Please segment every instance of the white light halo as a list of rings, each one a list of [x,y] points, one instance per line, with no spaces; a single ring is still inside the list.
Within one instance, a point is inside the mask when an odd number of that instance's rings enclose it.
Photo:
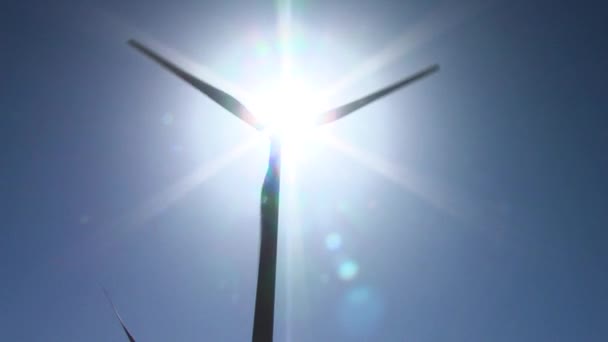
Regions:
[[[286,157],[298,159],[306,150],[306,146],[315,135],[313,131],[315,119],[327,102],[301,77],[284,77],[275,82],[252,98],[250,106],[253,113],[262,123],[266,128],[264,132],[267,136],[279,139],[282,146],[283,153]]]

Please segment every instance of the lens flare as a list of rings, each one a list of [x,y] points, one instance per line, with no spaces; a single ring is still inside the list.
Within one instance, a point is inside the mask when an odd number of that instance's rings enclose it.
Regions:
[[[267,128],[268,133],[273,134],[277,134],[282,138],[292,138],[293,134],[297,134],[313,126],[313,115],[318,105],[313,92],[302,80],[290,77],[284,77],[262,94],[258,94],[251,106],[252,110],[255,114],[264,124]]]
[[[342,239],[340,235],[336,233],[331,233],[326,237],[325,242],[325,244],[328,250],[332,250],[332,251],[336,250],[340,248],[342,244]]]
[[[303,77],[284,75],[281,79],[259,93],[251,97],[248,106],[254,114],[264,125],[266,134],[280,139],[282,147],[283,156],[286,162],[297,161],[303,158],[314,144],[314,140],[319,136],[314,129],[316,114],[321,113],[327,102],[315,92],[313,87],[307,84]]]
[[[359,286],[348,291],[342,301],[338,313],[341,325],[347,334],[358,337],[369,337],[378,327],[383,316],[384,306],[382,301],[377,292],[373,291],[369,287]]]
[[[357,275],[359,271],[359,267],[357,263],[355,261],[351,260],[346,260],[339,266],[338,271],[338,275],[342,280],[346,281],[350,281],[354,279]]]
[[[171,125],[174,121],[174,117],[172,113],[165,113],[162,117],[161,119],[163,124],[166,125]]]

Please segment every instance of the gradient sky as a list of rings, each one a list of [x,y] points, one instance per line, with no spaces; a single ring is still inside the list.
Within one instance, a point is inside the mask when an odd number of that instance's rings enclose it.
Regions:
[[[100,287],[106,287],[138,341],[248,341],[251,335],[258,245],[258,200],[267,157],[267,145],[257,134],[180,80],[129,48],[125,40],[134,37],[174,57],[188,58],[197,73],[256,94],[280,74],[282,53],[290,52],[294,72],[305,77],[315,88],[336,90],[327,102],[335,106],[437,62],[442,71],[321,130],[297,161],[286,167],[282,197],[275,341],[608,341],[608,207],[608,175],[607,8],[586,1],[295,1],[289,6],[269,1],[7,1],[0,11],[0,110],[0,341],[125,341]]]

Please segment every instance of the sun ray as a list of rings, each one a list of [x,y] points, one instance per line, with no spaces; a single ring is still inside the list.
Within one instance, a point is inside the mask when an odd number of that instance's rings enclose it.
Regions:
[[[283,201],[285,217],[283,218],[286,243],[286,251],[287,259],[285,264],[287,268],[285,274],[287,278],[286,282],[287,304],[286,302],[287,322],[287,326],[292,322],[298,320],[293,317],[297,304],[297,312],[301,315],[306,315],[309,311],[308,302],[306,298],[308,291],[306,279],[308,272],[303,241],[303,221],[301,217],[301,202],[298,197],[302,193],[298,185],[297,162],[284,163],[283,172],[283,176],[284,183],[283,192],[285,196]],[[288,340],[292,340],[291,331],[288,326],[287,334]]]
[[[450,192],[447,186],[441,185],[427,177],[421,175],[413,171],[396,165],[384,159],[362,149],[353,146],[335,137],[327,135],[323,140],[327,146],[345,154],[366,167],[378,173],[394,183],[411,192],[441,211],[456,218],[469,221],[474,217],[477,211],[473,205],[472,201],[465,198],[461,192],[457,192],[452,188]]]
[[[394,62],[404,55],[413,51],[417,48],[455,27],[474,15],[478,13],[493,1],[474,0],[465,5],[459,3],[445,2],[440,6],[431,12],[421,21],[395,39],[377,54],[369,58],[359,65],[352,69],[354,70],[331,85],[324,92],[324,96],[331,97],[360,80],[375,73]]]
[[[259,135],[254,139],[248,140],[241,143],[212,161],[201,166],[192,173],[184,177],[168,187],[147,199],[133,210],[125,220],[124,224],[128,227],[137,226],[158,215],[165,211],[167,208],[201,184],[218,173],[224,168],[260,143]]]
[[[277,2],[278,24],[277,22],[278,37],[281,61],[281,77],[289,77],[292,71],[293,63],[291,54],[292,18],[292,8],[291,0],[279,0]]]
[[[267,101],[261,99],[262,113],[266,114],[265,120],[272,125],[268,132],[271,136],[277,134],[281,135],[282,144],[286,145],[284,140],[287,135],[288,125],[290,118],[285,117],[290,104],[284,102],[291,101],[285,99],[285,95],[293,96],[290,91],[284,94],[278,94],[277,92],[291,85],[292,71],[292,58],[290,48],[292,10],[291,5],[291,0],[279,0],[277,3],[277,16],[278,14],[277,31],[280,54],[281,71],[279,84],[273,90],[272,98]],[[293,302],[292,298],[293,290],[293,257],[294,241],[291,235],[294,229],[292,227],[286,231],[287,241],[286,252],[287,256],[286,260],[286,264],[287,269],[285,273],[286,281],[286,295],[285,314],[286,318],[285,331],[285,340],[290,341],[291,339],[292,328],[290,323],[293,313]],[[289,164],[283,163],[282,171],[284,176],[283,180],[292,178],[295,175],[290,175],[290,169]],[[291,227],[293,217],[291,211],[292,207],[288,206],[285,211],[290,212],[286,219]],[[294,199],[288,192],[288,198],[287,205],[291,204]],[[283,147],[283,155],[289,158],[290,155],[285,153],[286,149]],[[256,99],[260,102],[260,96]]]

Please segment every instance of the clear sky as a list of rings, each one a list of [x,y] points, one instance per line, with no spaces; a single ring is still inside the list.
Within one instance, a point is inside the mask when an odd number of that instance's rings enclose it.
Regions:
[[[125,341],[102,291],[106,287],[138,341],[249,341],[251,334],[258,246],[258,201],[268,153],[266,141],[217,105],[125,44],[130,37],[145,42],[201,75],[252,94],[262,94],[290,63],[292,72],[318,92],[328,90],[326,104],[336,106],[437,62],[442,71],[311,135],[309,142],[286,167],[282,197],[275,341],[608,341],[608,232],[608,160],[607,31],[606,8],[590,1],[305,1],[277,4],[272,1],[7,1],[0,11],[0,341]]]

